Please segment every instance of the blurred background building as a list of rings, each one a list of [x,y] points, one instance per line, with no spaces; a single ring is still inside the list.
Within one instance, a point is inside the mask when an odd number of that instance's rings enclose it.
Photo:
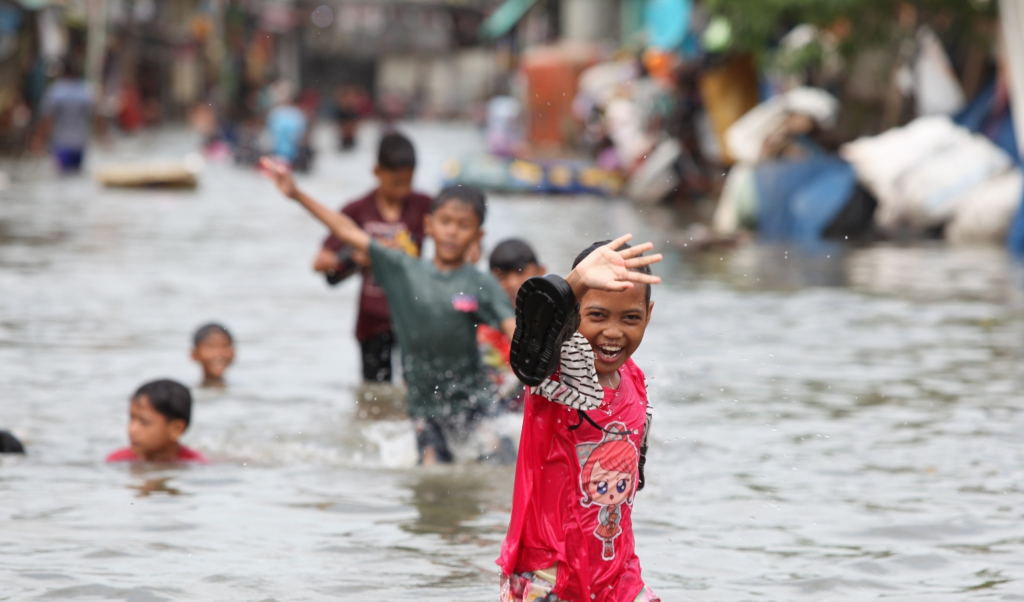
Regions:
[[[668,202],[713,234],[709,241],[728,241],[748,230],[771,236],[939,237],[991,241],[1004,237],[1020,203],[1021,179],[1012,104],[1024,102],[1024,50],[1017,4],[1011,0],[933,0],[824,2],[739,0],[174,0],[0,0],[0,152],[15,154],[27,150],[45,90],[67,64],[80,69],[96,91],[98,116],[116,131],[130,132],[149,125],[190,121],[209,140],[224,140],[244,164],[264,150],[259,140],[269,109],[289,98],[310,120],[336,120],[345,148],[359,119],[470,119],[482,124],[492,157],[455,159],[445,177],[500,189],[624,194],[639,202]],[[916,153],[899,174],[885,172],[878,157],[906,154]],[[840,190],[825,202],[817,190]],[[956,157],[950,148],[973,148]],[[903,183],[921,181],[915,192]]]

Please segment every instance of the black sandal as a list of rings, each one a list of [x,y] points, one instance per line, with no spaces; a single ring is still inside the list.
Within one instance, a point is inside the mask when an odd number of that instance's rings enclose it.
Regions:
[[[580,319],[577,302],[571,288],[564,279],[556,275],[529,278],[521,287],[516,298],[516,329],[511,343],[510,362],[513,371],[521,382],[529,386],[537,386],[557,371],[560,361],[560,351],[563,343],[579,329]]]

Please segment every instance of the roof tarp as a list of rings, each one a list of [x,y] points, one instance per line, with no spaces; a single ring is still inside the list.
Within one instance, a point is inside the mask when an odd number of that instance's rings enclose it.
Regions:
[[[482,37],[489,40],[493,40],[506,34],[518,23],[529,9],[535,4],[538,0],[507,0],[488,17],[481,28]]]

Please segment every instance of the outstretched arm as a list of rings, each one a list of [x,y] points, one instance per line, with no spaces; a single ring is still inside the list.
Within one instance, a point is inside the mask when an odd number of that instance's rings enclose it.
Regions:
[[[290,169],[283,163],[264,157],[260,159],[259,166],[264,175],[271,179],[282,194],[296,201],[304,207],[317,219],[327,226],[336,237],[343,242],[364,253],[368,251],[370,243],[370,236],[345,214],[331,210],[297,188]]]

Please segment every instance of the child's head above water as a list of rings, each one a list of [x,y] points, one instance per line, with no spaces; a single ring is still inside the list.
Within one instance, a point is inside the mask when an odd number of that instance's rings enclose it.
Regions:
[[[387,201],[396,203],[400,202],[410,195],[412,188],[412,181],[416,163],[416,155],[414,147],[409,139],[400,133],[394,132],[385,135],[380,142],[377,163],[374,169],[374,173],[378,180],[378,193]]]
[[[595,366],[599,374],[609,374],[618,370],[640,345],[651,316],[654,304],[651,300],[651,285],[646,284],[618,292],[591,289],[579,300],[581,321],[579,331],[591,344],[595,355]],[[574,269],[589,255],[597,249],[612,242],[607,240],[595,243],[580,253],[573,263]],[[648,275],[652,273],[650,267],[645,265],[631,270]],[[629,244],[623,244],[618,250],[630,248]]]
[[[228,330],[222,325],[215,323],[208,323],[197,329],[193,336],[193,343],[192,358],[203,367],[203,385],[222,384],[225,371],[233,361],[235,353],[233,345],[233,338]]]
[[[514,304],[520,287],[530,277],[544,275],[548,270],[540,263],[534,251],[529,244],[520,239],[507,239],[496,246],[490,255],[489,264],[491,272],[499,282]]]
[[[190,422],[192,401],[190,391],[183,385],[170,379],[160,379],[143,384],[131,397],[129,435],[132,450],[142,461],[170,461],[178,458],[179,448],[178,441],[188,427]]]
[[[435,241],[435,264],[450,267],[458,267],[463,264],[468,250],[481,239],[484,233],[482,226],[486,216],[487,206],[483,193],[475,187],[464,185],[454,185],[443,189],[434,199],[431,205],[430,212],[425,221],[425,233]]]

